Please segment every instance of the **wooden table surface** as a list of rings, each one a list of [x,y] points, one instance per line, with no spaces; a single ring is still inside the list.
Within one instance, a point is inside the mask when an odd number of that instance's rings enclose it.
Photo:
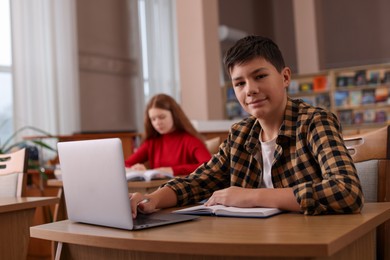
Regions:
[[[329,257],[346,248],[355,256],[360,249],[360,259],[370,259],[375,249],[375,228],[390,218],[390,203],[367,203],[360,214],[327,215],[321,216],[307,216],[295,213],[282,214],[265,219],[235,218],[215,217],[205,216],[193,221],[138,231],[129,231],[71,222],[67,220],[34,227],[30,228],[32,237],[62,242],[77,245],[87,246],[88,252],[92,253],[100,248],[106,248],[109,252],[105,257],[111,256],[113,249],[124,253],[124,250],[138,252],[137,254],[146,253],[150,257],[163,254],[172,254],[167,259],[173,255],[200,256],[259,257],[295,257],[299,258],[312,257]],[[100,250],[98,254],[105,255]]]
[[[129,192],[134,192],[134,190],[139,189],[147,190],[150,189],[156,189],[160,186],[168,181],[169,180],[153,180],[151,181],[129,181],[128,184]],[[57,187],[61,188],[63,185],[63,184],[62,180],[54,179],[51,179],[47,180],[47,185],[53,187]]]
[[[55,197],[24,197],[18,198],[0,198],[0,259],[26,259],[27,257],[28,247],[30,238],[29,229],[32,225],[35,211],[37,207],[46,206],[57,203],[59,199]]]
[[[0,198],[0,213],[10,212],[27,209],[50,205],[57,203],[60,200],[56,197],[22,197],[16,198],[18,197],[12,198],[14,197],[10,198]]]

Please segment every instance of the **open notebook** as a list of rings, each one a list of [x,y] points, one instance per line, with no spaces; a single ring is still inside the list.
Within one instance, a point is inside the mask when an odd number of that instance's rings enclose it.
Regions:
[[[282,210],[275,208],[262,208],[258,207],[252,208],[243,208],[235,207],[220,205],[208,206],[201,205],[178,210],[172,212],[182,214],[205,215],[210,215],[230,217],[239,217],[260,218],[264,218],[272,216],[278,214],[282,213]]]
[[[138,214],[138,218],[133,221],[128,193],[128,187],[125,174],[125,169],[121,141],[117,138],[105,139],[65,142],[58,143],[58,150],[62,175],[64,191],[68,217],[72,221],[105,226],[133,230],[192,220],[197,216],[171,214],[164,214],[156,213],[149,215]]]
[[[129,169],[126,169],[126,179],[129,181],[142,181],[161,180],[166,179],[168,180],[174,178],[173,174],[172,173],[162,172],[154,169],[142,171],[133,170]]]

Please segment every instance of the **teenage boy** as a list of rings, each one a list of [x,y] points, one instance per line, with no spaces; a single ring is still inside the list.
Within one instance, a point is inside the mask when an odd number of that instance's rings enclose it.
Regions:
[[[228,50],[224,59],[225,66],[231,78],[235,94],[241,105],[251,116],[237,123],[232,125],[228,136],[215,155],[211,159],[186,178],[177,178],[170,181],[163,187],[150,194],[143,195],[139,193],[129,194],[135,218],[138,210],[149,214],[160,208],[187,205],[207,199],[206,206],[218,204],[241,207],[275,207],[283,210],[301,212],[308,215],[336,213],[357,213],[362,209],[364,200],[360,183],[354,164],[344,144],[339,121],[332,113],[320,108],[313,107],[300,100],[293,100],[286,95],[291,78],[291,71],[285,64],[278,46],[270,39],[259,36],[249,36],[240,40]]]

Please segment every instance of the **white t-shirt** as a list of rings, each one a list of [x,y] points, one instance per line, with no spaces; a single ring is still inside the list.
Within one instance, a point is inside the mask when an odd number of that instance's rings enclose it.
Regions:
[[[276,141],[277,137],[269,141],[263,142],[260,139],[262,155],[263,167],[263,172],[262,181],[260,185],[260,187],[265,188],[274,188],[272,181],[271,172],[272,166],[272,162],[274,158],[274,156]]]

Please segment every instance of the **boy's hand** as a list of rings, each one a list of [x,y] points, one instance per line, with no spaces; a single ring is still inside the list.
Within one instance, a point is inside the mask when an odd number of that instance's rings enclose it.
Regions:
[[[130,193],[129,196],[131,206],[132,214],[133,219],[136,218],[138,212],[140,212],[144,214],[149,214],[157,211],[156,206],[153,200],[149,197],[143,194],[137,192],[135,193]]]
[[[228,188],[216,191],[212,195],[205,204],[205,206],[210,206],[219,204],[227,206],[244,207],[255,207],[256,193],[255,195],[256,189],[248,189],[240,187],[233,186]]]

